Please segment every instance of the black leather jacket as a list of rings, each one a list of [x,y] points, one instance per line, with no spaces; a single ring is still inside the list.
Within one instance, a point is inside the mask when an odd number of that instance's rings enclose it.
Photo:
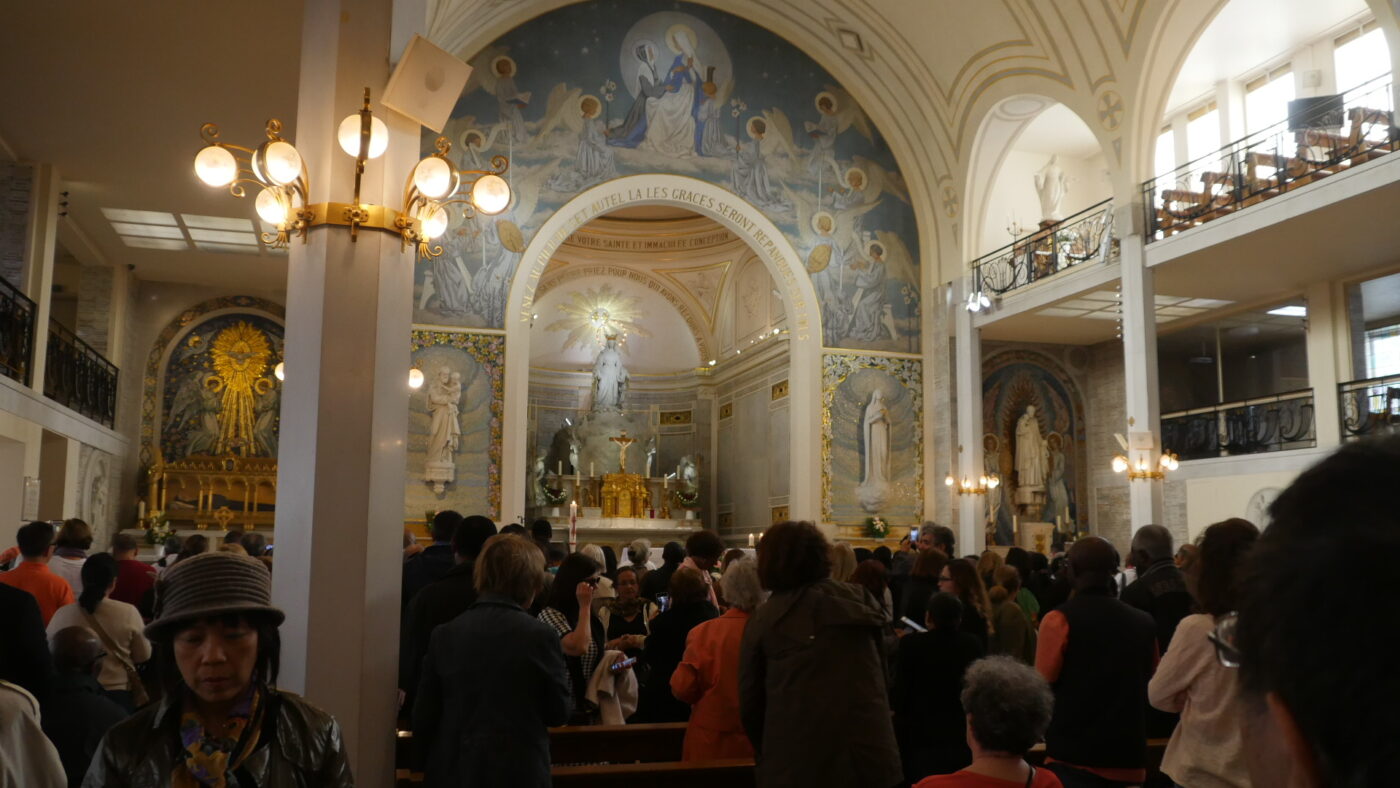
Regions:
[[[228,779],[229,788],[352,788],[354,784],[337,721],[330,715],[296,695],[272,689],[268,691],[269,705],[259,746]],[[105,736],[82,784],[83,788],[164,788],[169,785],[180,747],[178,729],[180,715],[175,703],[168,700],[150,705],[113,727]]]

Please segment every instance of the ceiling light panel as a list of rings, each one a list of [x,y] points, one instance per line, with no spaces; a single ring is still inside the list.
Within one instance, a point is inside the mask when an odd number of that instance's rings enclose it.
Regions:
[[[143,224],[151,224],[171,226],[178,226],[175,216],[171,213],[126,209],[103,208],[102,211],[108,220],[114,222],[127,222]]]
[[[210,242],[228,244],[251,245],[256,246],[259,238],[250,231],[242,232],[236,232],[224,230],[192,229],[188,230],[189,235],[195,242]]]
[[[1074,318],[1086,316],[1086,312],[1082,310],[1052,307],[1039,310],[1038,314],[1045,316],[1070,318]]]
[[[166,226],[146,224],[136,224],[121,222],[111,222],[113,228],[119,235],[155,238],[178,239],[184,239],[184,234],[178,226]]]
[[[255,245],[235,244],[220,243],[214,242],[196,242],[195,246],[201,251],[221,253],[235,253],[256,255],[259,254],[259,247]]]
[[[130,236],[120,236],[126,246],[136,248],[170,250],[189,250],[189,244],[183,239],[154,238]]]
[[[252,221],[247,218],[207,216],[199,215],[181,214],[181,219],[186,227],[191,228],[248,232],[254,229]]]

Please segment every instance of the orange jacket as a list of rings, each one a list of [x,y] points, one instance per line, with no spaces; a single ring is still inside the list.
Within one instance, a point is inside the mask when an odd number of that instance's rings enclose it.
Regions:
[[[674,697],[693,706],[683,745],[683,760],[699,760],[754,757],[754,752],[741,723],[739,711],[738,682],[741,640],[750,615],[734,607],[720,617],[698,625],[689,633],[683,658],[671,677],[670,684]]]
[[[45,564],[25,560],[16,568],[8,572],[0,573],[0,581],[29,593],[34,596],[38,604],[46,627],[56,611],[61,607],[75,602],[74,594],[68,582],[48,568]]]

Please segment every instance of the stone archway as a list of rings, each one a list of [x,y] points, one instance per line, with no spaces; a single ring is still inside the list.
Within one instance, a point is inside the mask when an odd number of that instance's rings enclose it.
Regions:
[[[681,175],[649,174],[617,178],[582,192],[559,208],[530,240],[512,280],[505,317],[506,348],[501,478],[503,501],[522,500],[525,487],[527,401],[523,395],[529,384],[531,325],[536,289],[555,251],[573,232],[597,217],[622,207],[636,205],[668,205],[686,208],[711,218],[745,240],[766,266],[780,292],[789,326],[791,420],[794,425],[820,425],[821,401],[821,318],[816,294],[799,256],[780,230],[758,210],[740,197],[715,184]],[[789,509],[799,519],[821,520],[820,448],[817,430],[792,429],[789,441],[790,470]]]

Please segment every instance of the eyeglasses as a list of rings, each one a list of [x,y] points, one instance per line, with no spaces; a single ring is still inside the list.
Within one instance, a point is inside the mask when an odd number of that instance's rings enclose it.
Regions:
[[[1238,612],[1230,612],[1219,620],[1208,638],[1215,648],[1217,658],[1221,665],[1228,668],[1238,668],[1241,663],[1242,655],[1236,643],[1238,624]]]

